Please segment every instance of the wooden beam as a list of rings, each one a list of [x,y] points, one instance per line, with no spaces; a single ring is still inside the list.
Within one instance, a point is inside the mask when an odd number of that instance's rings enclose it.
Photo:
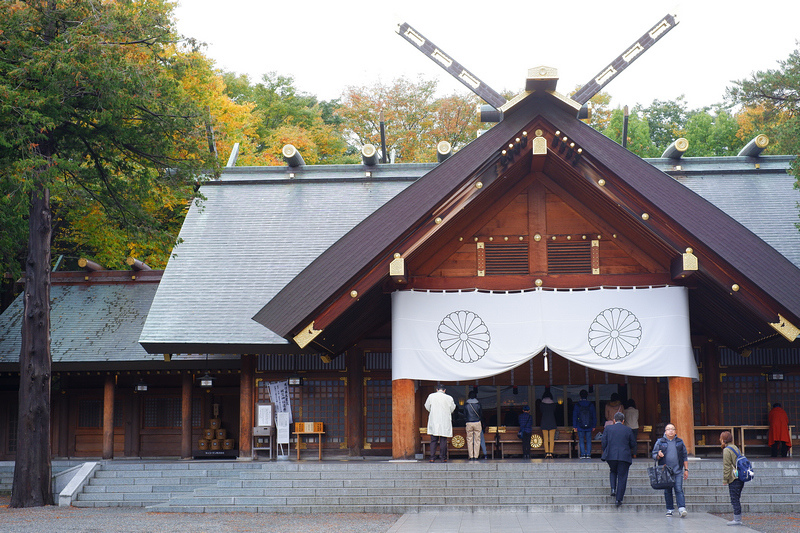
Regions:
[[[667,285],[672,284],[671,279],[667,273],[659,274],[630,274],[608,275],[574,274],[547,275],[464,277],[454,278],[430,277],[412,277],[409,282],[409,286],[420,289],[443,290],[465,288],[475,288],[487,290],[519,290],[530,289],[536,286],[536,280],[542,280],[542,287],[555,288],[582,288],[602,286],[634,286]]]
[[[363,455],[363,447],[365,442],[364,421],[364,406],[366,405],[364,395],[364,377],[363,350],[358,347],[351,347],[346,353],[347,382],[346,387],[347,400],[346,405],[347,416],[346,439],[350,457],[359,457]]]

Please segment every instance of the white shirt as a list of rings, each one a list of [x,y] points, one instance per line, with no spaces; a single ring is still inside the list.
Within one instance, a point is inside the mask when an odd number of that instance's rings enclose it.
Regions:
[[[429,413],[427,431],[429,435],[451,437],[453,436],[451,415],[455,408],[455,404],[453,398],[442,391],[436,391],[428,396],[424,405],[426,409]]]

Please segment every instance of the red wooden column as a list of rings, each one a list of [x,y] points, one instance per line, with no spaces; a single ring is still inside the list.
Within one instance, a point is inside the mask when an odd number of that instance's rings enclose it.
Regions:
[[[659,400],[658,395],[659,387],[658,378],[654,377],[647,377],[644,391],[645,399],[645,403],[644,408],[640,409],[640,427],[643,425],[649,425],[653,426],[653,436],[657,438],[661,435],[656,434],[656,426],[659,419]],[[644,418],[641,414],[645,414]]]
[[[114,411],[115,389],[114,376],[108,373],[105,378],[104,389],[103,412],[103,450],[102,455],[103,459],[112,459],[114,455]]]
[[[192,459],[192,373],[187,371],[182,374],[181,417],[182,422],[181,431],[181,459]]]
[[[670,422],[676,426],[677,434],[684,442],[690,455],[694,455],[695,451],[694,424],[692,383],[692,379],[685,377],[669,377]]]
[[[394,459],[413,459],[415,455],[415,434],[417,430],[414,381],[408,379],[392,380],[392,454]]]
[[[363,350],[357,347],[353,347],[346,352],[347,382],[346,390],[347,398],[346,416],[347,424],[346,433],[347,445],[350,456],[361,456],[365,438],[364,421],[364,408],[365,404],[364,397],[364,375]]]
[[[253,424],[256,357],[255,355],[242,355],[240,382],[240,420],[239,443],[239,458],[245,458],[252,459]]]

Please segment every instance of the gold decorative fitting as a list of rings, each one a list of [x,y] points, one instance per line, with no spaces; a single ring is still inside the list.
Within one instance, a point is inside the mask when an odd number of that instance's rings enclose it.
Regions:
[[[309,344],[312,340],[322,332],[322,330],[318,330],[314,328],[314,323],[313,321],[302,331],[294,336],[293,340],[297,343],[300,348],[303,348]]]
[[[493,242],[493,238],[491,235],[489,238],[490,243],[492,240]]]
[[[598,241],[599,240],[603,237],[602,236],[598,234],[597,237]]]
[[[598,180],[598,185],[602,187],[603,186],[605,186],[606,182],[605,180],[601,178],[601,179]]]
[[[557,130],[554,135],[557,137],[561,134],[560,130]]]
[[[612,238],[616,239],[617,238],[617,234],[612,234]]]
[[[534,241],[539,242],[542,238],[542,236],[538,233],[536,233],[533,238],[534,238]]]
[[[358,292],[356,290],[352,290],[350,293],[350,295],[352,298],[356,298],[358,296]]]
[[[740,287],[739,285],[734,283],[731,287],[731,289],[735,292],[739,291]]]
[[[582,237],[583,240],[586,240],[587,238],[586,234],[585,236],[584,234]]]
[[[562,139],[562,140],[565,144],[568,140],[568,137],[564,136]]]
[[[568,235],[566,238],[567,240],[571,240],[571,236]]]
[[[395,253],[394,253],[393,257],[396,258],[397,258],[401,257],[401,254],[397,252]]]
[[[463,242],[463,237],[459,237],[459,242]]]
[[[514,147],[513,143],[509,143],[508,148],[510,150],[514,148]]]
[[[478,237],[474,237],[474,241],[477,242],[478,241]]]
[[[539,129],[536,129],[534,132],[535,136],[539,137],[543,135],[543,130]],[[526,134],[526,132],[523,132],[523,134]]]
[[[442,218],[440,217],[436,217],[434,221],[436,225],[437,224],[440,224],[442,222]]]
[[[508,241],[509,240],[508,236],[505,236],[504,239],[504,241]]]
[[[578,154],[582,154],[583,150],[582,148],[578,148],[577,151]]]
[[[541,279],[537,279],[535,280],[535,284],[537,287],[541,287],[543,282],[542,281]]]
[[[557,238],[554,234],[551,238],[551,240],[555,241]]]
[[[774,323],[769,323],[772,327],[788,340],[791,342],[795,340],[800,334],[800,330],[779,314],[778,317],[780,322]]]
[[[523,236],[519,236],[519,241],[523,241],[524,239],[524,237]]]
[[[645,221],[649,220],[650,216],[648,213],[643,213],[641,216],[641,218]]]
[[[477,183],[476,181],[475,188],[477,189],[481,189],[483,187],[483,183],[479,181]]]

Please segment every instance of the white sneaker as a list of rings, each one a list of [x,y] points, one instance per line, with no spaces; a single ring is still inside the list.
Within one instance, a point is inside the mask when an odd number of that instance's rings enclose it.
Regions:
[[[666,512],[666,516],[671,517],[673,516],[673,510],[667,510]]]
[[[685,518],[687,516],[687,512],[685,508],[680,508],[679,510],[679,514],[681,518]]]

